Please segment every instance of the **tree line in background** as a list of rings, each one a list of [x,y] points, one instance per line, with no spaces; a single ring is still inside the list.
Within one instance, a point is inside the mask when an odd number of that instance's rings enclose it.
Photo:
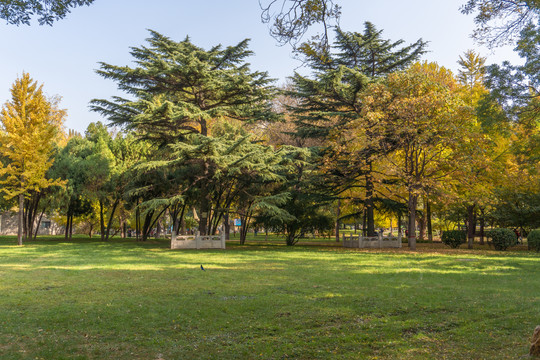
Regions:
[[[247,40],[225,48],[218,46],[208,50],[197,47],[188,38],[178,43],[152,30],[147,45],[131,49],[136,67],[101,64],[98,74],[117,83],[125,97],[93,100],[92,107],[111,122],[113,133],[101,123],[91,124],[84,135],[62,133],[63,111],[58,108],[58,99],[47,99],[34,81],[26,73],[12,86],[12,99],[1,112],[4,209],[11,209],[18,202],[20,221],[19,241],[35,234],[43,213],[54,214],[64,222],[66,238],[70,238],[75,225],[91,234],[97,230],[104,241],[117,234],[125,236],[131,228],[139,239],[146,240],[154,228],[170,227],[177,235],[195,228],[202,234],[214,234],[220,229],[228,234],[232,217],[241,219],[240,240],[244,242],[249,227],[269,229],[285,234],[288,246],[310,233],[338,230],[341,223],[361,224],[364,234],[370,237],[391,218],[407,230],[409,246],[414,250],[417,236],[431,239],[434,228],[447,229],[461,224],[467,228],[470,247],[479,223],[481,242],[486,224],[529,229],[540,226],[540,166],[538,30],[531,22],[521,25],[517,50],[524,60],[522,67],[509,64],[485,66],[485,59],[470,51],[458,58],[461,69],[457,75],[434,63],[418,62],[426,50],[426,43],[420,39],[412,44],[384,39],[381,30],[366,22],[362,32],[349,32],[335,27],[331,43],[304,42],[295,49],[312,71],[307,77],[296,73],[287,84],[278,90],[265,72],[252,71],[245,60],[250,54]],[[463,11],[486,11],[482,1],[469,1]],[[537,19],[538,3],[526,2],[528,19]],[[502,14],[485,14],[476,21],[483,24]],[[339,15],[339,7],[331,6],[329,15]]]

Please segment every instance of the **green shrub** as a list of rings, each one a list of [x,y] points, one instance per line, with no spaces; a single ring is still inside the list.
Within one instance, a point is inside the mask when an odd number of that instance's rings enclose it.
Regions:
[[[500,229],[494,229],[487,232],[487,237],[492,239],[493,246],[497,250],[504,251],[509,247],[513,246],[517,244],[517,239],[516,234],[511,230],[502,228]]]
[[[540,229],[536,229],[538,230],[532,230],[527,236],[527,240],[529,249],[533,250],[540,251]]]
[[[457,248],[462,244],[466,242],[466,232],[462,230],[452,230],[448,231],[443,231],[441,238],[442,242],[452,248]]]

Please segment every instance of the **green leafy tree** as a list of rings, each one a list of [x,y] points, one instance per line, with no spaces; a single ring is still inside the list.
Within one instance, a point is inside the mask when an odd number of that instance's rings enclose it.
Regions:
[[[321,232],[331,230],[333,226],[333,215],[326,210],[332,203],[334,199],[321,191],[322,186],[320,182],[325,181],[317,171],[316,162],[321,157],[313,149],[305,148],[283,147],[283,155],[286,166],[282,168],[280,175],[285,181],[281,182],[274,191],[274,194],[285,194],[287,196],[272,200],[278,200],[273,206],[260,209],[256,216],[256,222],[275,231],[285,234],[286,238],[286,245],[291,246],[296,244],[300,238],[308,233]]]
[[[94,153],[94,143],[86,138],[79,136],[75,136],[70,139],[66,145],[61,149],[51,170],[53,174],[67,182],[67,185],[63,194],[58,194],[61,204],[57,205],[61,214],[66,216],[65,238],[70,240],[72,235],[74,218],[84,216],[91,218],[94,211],[92,204],[92,199],[88,190],[94,183],[98,174],[108,171],[108,166],[102,162],[97,160]],[[93,231],[93,223],[88,231],[90,235]]]
[[[247,48],[249,41],[245,40],[236,45],[224,49],[219,45],[207,51],[192,44],[188,38],[180,42],[176,42],[152,30],[148,46],[133,49],[131,53],[137,61],[137,67],[133,68],[101,64],[100,75],[118,82],[119,88],[135,98],[130,100],[117,97],[113,101],[103,100],[93,100],[93,109],[108,117],[113,124],[135,132],[139,138],[147,139],[157,146],[163,148],[170,144],[183,143],[187,145],[195,138],[190,135],[196,134],[206,137],[212,136],[212,125],[222,119],[231,119],[242,122],[252,122],[274,118],[269,100],[273,95],[274,90],[270,85],[271,81],[265,72],[252,72],[244,59],[252,53]],[[198,160],[197,169],[200,177],[197,181],[199,192],[198,205],[200,217],[199,229],[202,234],[208,233],[210,206],[210,164],[202,157]]]
[[[540,0],[468,0],[466,4],[462,7],[462,12],[466,14],[476,14],[475,21],[477,27],[473,34],[474,38],[492,47],[506,43],[511,42],[517,38],[522,29],[533,24],[539,19],[540,11]]]
[[[33,16],[38,16],[38,21],[40,25],[52,25],[54,21],[64,18],[73,8],[91,4],[95,0],[5,0],[0,3],[0,18],[4,19],[10,24],[18,25],[23,24],[29,25]]]

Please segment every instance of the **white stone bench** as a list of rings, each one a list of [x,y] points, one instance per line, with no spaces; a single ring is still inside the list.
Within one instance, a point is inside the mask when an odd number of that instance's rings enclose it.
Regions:
[[[171,237],[171,249],[225,249],[225,234],[223,233],[219,235],[208,235],[202,236],[198,234],[194,235],[177,236],[173,233]]]
[[[343,247],[352,248],[402,248],[402,237],[400,233],[398,237],[388,236],[384,236],[380,235],[373,237],[364,237],[361,235],[349,235],[343,234],[342,238],[343,240]]]

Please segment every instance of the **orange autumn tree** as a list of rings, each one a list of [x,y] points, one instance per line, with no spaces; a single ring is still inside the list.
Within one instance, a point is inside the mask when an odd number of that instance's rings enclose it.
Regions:
[[[22,77],[16,80],[11,89],[11,101],[6,102],[0,112],[0,150],[5,162],[0,170],[2,190],[6,199],[18,198],[19,207],[18,222],[18,244],[22,246],[23,238],[23,225],[24,199],[32,191],[39,191],[54,185],[60,185],[60,181],[47,179],[46,174],[53,162],[53,151],[55,147],[55,142],[59,137],[66,112],[57,108],[57,102],[48,100],[43,93],[42,86],[38,86],[37,82],[32,79],[28,73],[23,73]]]

